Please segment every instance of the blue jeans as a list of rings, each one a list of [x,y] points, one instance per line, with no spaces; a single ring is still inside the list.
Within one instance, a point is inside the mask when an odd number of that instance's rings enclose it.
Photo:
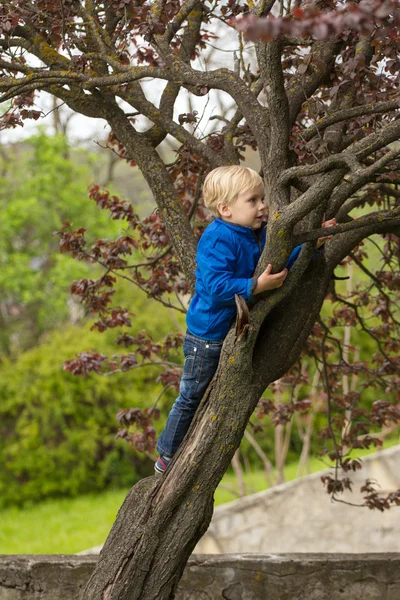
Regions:
[[[159,437],[157,445],[157,450],[160,455],[171,457],[175,454],[185,435],[188,430],[197,408],[218,366],[223,341],[209,341],[201,339],[187,333],[184,339],[183,350],[185,359],[183,373],[180,384],[180,392],[169,414],[165,428]]]

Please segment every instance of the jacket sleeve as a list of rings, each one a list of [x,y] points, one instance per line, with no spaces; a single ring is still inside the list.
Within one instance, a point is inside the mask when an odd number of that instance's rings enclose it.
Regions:
[[[287,269],[291,270],[290,269],[293,265],[297,259],[299,255],[302,248],[302,245],[298,245],[300,246],[295,247],[291,253],[288,260],[286,264]]]
[[[291,253],[288,260],[286,264],[286,266],[290,271],[290,269],[293,265],[297,259],[299,255],[302,248],[302,245],[298,245],[300,246],[295,247]],[[318,255],[317,249],[316,251],[315,249],[312,257],[311,260],[315,260],[315,259]]]
[[[197,265],[203,284],[214,301],[226,302],[233,301],[236,293],[243,296],[245,300],[249,299],[251,295],[252,278],[240,278],[234,277],[238,259],[235,244],[228,238],[218,238],[214,240],[210,240],[201,238],[198,248],[197,259]]]

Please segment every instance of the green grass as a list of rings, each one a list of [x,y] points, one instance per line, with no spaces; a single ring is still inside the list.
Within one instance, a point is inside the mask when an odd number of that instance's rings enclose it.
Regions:
[[[60,553],[73,554],[94,546],[101,545],[105,540],[128,490],[109,491],[96,495],[87,495],[72,499],[54,499],[24,508],[11,508],[0,511],[0,554],[56,554]],[[227,473],[215,493],[215,504],[219,505],[238,498],[237,487],[234,475]],[[263,472],[257,471],[250,474],[245,474],[245,482],[247,493],[265,490],[267,487]],[[285,472],[286,481],[294,480],[297,472],[297,463],[286,465]],[[310,472],[314,473],[326,468],[325,463],[313,457],[310,461]],[[385,448],[398,443],[400,439],[396,436],[385,442]],[[357,452],[357,456],[365,456],[374,450]]]
[[[87,495],[72,499],[60,499],[48,500],[27,508],[9,508],[0,512],[0,553],[7,554],[41,554],[76,553],[87,548],[101,544],[105,540],[119,508],[129,490],[117,490],[95,495]]]

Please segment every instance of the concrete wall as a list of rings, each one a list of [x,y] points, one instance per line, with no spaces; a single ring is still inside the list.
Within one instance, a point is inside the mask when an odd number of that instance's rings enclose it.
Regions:
[[[258,553],[326,552],[353,553],[378,552],[400,552],[400,506],[384,512],[355,507],[331,501],[322,484],[320,472],[244,498],[216,508],[209,529],[195,548],[195,553],[203,554],[251,552]],[[364,483],[366,478],[378,480],[381,492],[386,493],[400,488],[400,445],[368,456],[363,461],[363,469],[350,476],[354,482],[353,493],[348,492],[342,498],[349,502],[360,503],[359,489]]]
[[[176,600],[344,600],[400,600],[400,555],[382,554],[378,555],[251,555],[197,556],[190,559],[182,578]],[[96,563],[97,556],[32,555],[28,556],[0,556],[0,600],[78,600]]]

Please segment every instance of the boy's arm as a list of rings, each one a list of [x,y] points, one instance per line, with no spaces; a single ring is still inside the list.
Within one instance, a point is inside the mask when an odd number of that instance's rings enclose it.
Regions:
[[[286,268],[290,270],[290,269],[293,265],[297,259],[299,255],[302,248],[302,244],[293,249],[286,264]],[[314,254],[313,257],[318,255]]]
[[[300,246],[295,247],[292,252],[285,267],[289,269],[293,266],[294,263],[297,259],[303,245],[298,245]],[[336,225],[336,217],[327,221],[323,221],[322,228],[327,228],[332,227]],[[317,250],[323,245],[325,241],[331,238],[333,236],[325,236],[318,238],[316,245]],[[318,256],[318,252],[315,251],[312,257],[312,261]]]
[[[286,268],[290,270],[293,265],[297,259],[301,251],[302,245],[299,245],[293,249],[286,264]],[[336,219],[334,218],[327,221],[323,221],[322,228],[332,227],[336,225]],[[325,236],[317,239],[316,248],[320,248],[326,240],[330,239],[333,236]],[[312,261],[318,256],[318,252],[315,251],[312,257]],[[267,224],[265,222],[265,227]]]

